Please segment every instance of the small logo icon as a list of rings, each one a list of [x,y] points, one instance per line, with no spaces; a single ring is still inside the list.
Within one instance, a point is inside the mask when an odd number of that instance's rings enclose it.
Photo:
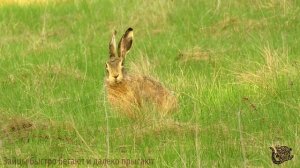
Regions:
[[[274,147],[270,147],[270,148],[272,151],[272,160],[274,164],[281,164],[286,161],[290,160],[295,156],[291,155],[292,148],[291,148],[287,146],[276,146]]]

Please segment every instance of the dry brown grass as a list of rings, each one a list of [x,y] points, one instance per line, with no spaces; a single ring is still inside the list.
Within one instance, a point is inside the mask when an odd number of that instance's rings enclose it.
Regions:
[[[72,100],[72,98],[65,94],[63,94],[54,97],[50,96],[46,96],[45,94],[49,94],[51,95],[55,85],[60,82],[65,82],[66,79],[76,80],[80,81],[87,80],[85,74],[78,69],[57,64],[49,65],[51,64],[41,64],[37,65],[27,66],[19,69],[15,72],[9,73],[4,79],[0,80],[0,84],[4,86],[21,86],[25,92],[31,95],[39,100],[39,102],[44,104],[48,106],[61,105],[68,102]],[[34,96],[32,95],[37,94]]]
[[[208,27],[201,28],[200,31],[204,33],[204,35],[206,35],[216,37],[220,37],[225,35],[229,35],[233,33],[246,32],[264,29],[265,28],[268,26],[268,20],[267,18],[259,19],[260,20],[250,19],[240,18],[238,17],[225,15],[224,18],[221,19],[210,26]],[[208,35],[207,33],[208,31]]]
[[[57,77],[58,78],[63,78],[68,77],[72,78],[76,80],[84,80],[85,78],[85,74],[78,69],[57,64],[49,65],[51,64],[41,64],[37,65],[34,65],[18,69],[15,73],[11,73],[5,78],[1,81],[1,83],[11,85],[17,83],[17,82],[26,83],[26,82],[39,85],[40,84],[49,83],[49,78]]]
[[[131,14],[130,22],[135,26],[139,24],[142,24],[147,27],[156,25],[154,26],[157,28],[153,30],[156,32],[160,32],[162,29],[166,29],[165,28],[162,27],[167,25],[168,15],[172,10],[173,5],[172,1],[160,1],[156,3],[154,3],[151,1],[142,1],[137,7],[136,5],[136,9],[132,15]]]
[[[148,56],[141,54],[140,55],[140,56],[134,60],[129,63],[128,68],[130,72],[130,73],[139,75],[140,76],[155,76],[157,78],[155,73],[154,72],[154,71],[156,64],[149,60]]]
[[[279,13],[280,12],[282,12],[284,15],[296,6],[296,0],[256,0],[250,0],[252,1],[245,0],[241,0],[239,1],[232,1],[229,3],[221,3],[221,7],[223,7],[225,6],[229,8],[238,8],[245,7],[253,9],[258,11],[263,10],[271,10],[280,9]]]
[[[118,13],[117,17],[119,18],[118,23],[115,21],[110,22],[109,25],[109,29],[111,30],[115,29],[115,26],[121,23],[121,25],[131,25],[132,27],[136,27],[136,34],[158,34],[168,30],[167,27],[169,26],[168,21],[168,15],[171,13],[174,6],[174,2],[168,0],[164,0],[162,1],[158,1],[154,3],[153,1],[140,1],[132,6],[131,8],[130,15],[126,16],[127,12],[128,9],[117,7],[116,9],[116,13]],[[147,32],[143,29],[144,30],[140,29],[137,28],[143,26],[141,27],[147,27],[152,32]],[[120,1],[120,3],[129,3],[126,1]],[[120,5],[118,6],[122,6],[124,5]]]
[[[123,127],[117,128],[113,131],[113,137],[117,138],[118,139],[122,139],[129,136],[133,136],[133,138],[135,138],[137,142],[142,142],[144,138],[147,138],[148,136],[153,137],[165,136],[167,134],[171,134],[180,136],[187,135],[193,135],[197,132],[200,132],[201,130],[200,126],[196,124],[186,122],[182,122],[174,121],[174,120],[170,118],[158,117],[149,117],[148,115],[148,118],[141,119],[134,123],[134,124]]]
[[[17,5],[24,6],[32,4],[37,4],[44,5],[50,3],[59,3],[69,1],[67,0],[0,0],[0,6],[2,5],[17,4]]]
[[[299,69],[298,69],[289,62],[287,55],[287,53],[279,53],[278,51],[270,49],[270,47],[265,47],[262,51],[262,55],[264,59],[264,63],[262,64],[258,64],[259,66],[258,70],[254,71],[246,71],[239,73],[236,74],[237,80],[240,83],[245,83],[254,85],[259,87],[272,89],[275,86],[273,86],[276,82],[278,77],[283,76],[290,76],[294,77],[298,75],[299,73]]]
[[[211,51],[206,51],[197,46],[197,47],[192,48],[191,50],[183,51],[180,52],[177,58],[178,60],[183,62],[192,61],[206,61],[211,59],[212,53]]]
[[[84,73],[83,73],[78,69],[70,67],[68,67],[56,64],[52,65],[44,64],[40,64],[42,65],[37,65],[36,69],[36,73],[38,73],[44,75],[53,75],[65,77],[65,76],[73,78],[79,80],[84,80],[85,76]]]
[[[293,0],[266,0],[264,1],[256,0],[254,1],[253,2],[254,6],[255,6],[260,9],[271,9],[278,8],[283,9],[281,10],[285,13],[284,14],[289,10],[293,8],[294,2]]]

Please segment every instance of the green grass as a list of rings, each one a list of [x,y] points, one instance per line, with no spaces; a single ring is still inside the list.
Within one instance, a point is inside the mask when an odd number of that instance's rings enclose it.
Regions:
[[[108,0],[75,1],[44,5],[33,4],[28,6],[6,5],[0,7],[0,146],[0,165],[6,167],[7,158],[27,159],[31,157],[38,159],[93,159],[122,159],[154,159],[148,167],[272,167],[270,145],[286,145],[293,148],[294,159],[285,163],[286,167],[299,167],[300,140],[299,136],[300,118],[300,28],[300,3],[296,0],[237,1],[233,0],[223,1],[164,0],[158,2],[133,0],[127,1]],[[143,68],[179,95],[180,109],[172,115],[162,118],[156,115],[157,112],[149,110],[150,115],[141,119],[133,120],[122,116],[111,110],[105,99],[104,85],[105,71],[104,67],[108,57],[108,44],[112,30],[117,29],[119,38],[128,27],[133,27],[135,36],[134,45],[128,56],[127,65],[148,59],[150,63]],[[130,164],[139,168],[142,164]],[[78,165],[83,168],[88,165]]]

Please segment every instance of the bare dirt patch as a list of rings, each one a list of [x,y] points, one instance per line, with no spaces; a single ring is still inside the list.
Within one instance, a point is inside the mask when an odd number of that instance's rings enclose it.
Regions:
[[[26,117],[19,116],[13,115],[15,116],[10,116],[6,115],[5,117],[5,121],[1,120],[0,123],[0,128],[1,132],[0,137],[1,141],[5,142],[6,143],[13,143],[17,141],[21,140],[25,142],[36,139],[41,140],[49,140],[53,139],[70,143],[72,142],[71,138],[66,135],[56,133],[65,131],[70,132],[74,131],[73,127],[71,124],[67,123],[68,122],[64,123],[55,122],[51,120],[45,121],[37,121],[33,119]]]

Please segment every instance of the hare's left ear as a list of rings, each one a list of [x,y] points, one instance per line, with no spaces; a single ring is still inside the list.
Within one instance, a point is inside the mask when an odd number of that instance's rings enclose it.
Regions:
[[[116,51],[116,45],[115,36],[117,32],[115,30],[112,35],[111,40],[109,44],[109,57],[111,58],[112,57],[116,57],[117,56]]]
[[[132,45],[133,39],[133,30],[132,28],[128,28],[125,33],[122,37],[118,45],[118,51],[119,57],[123,58],[124,60],[126,56],[126,55],[130,49]]]

